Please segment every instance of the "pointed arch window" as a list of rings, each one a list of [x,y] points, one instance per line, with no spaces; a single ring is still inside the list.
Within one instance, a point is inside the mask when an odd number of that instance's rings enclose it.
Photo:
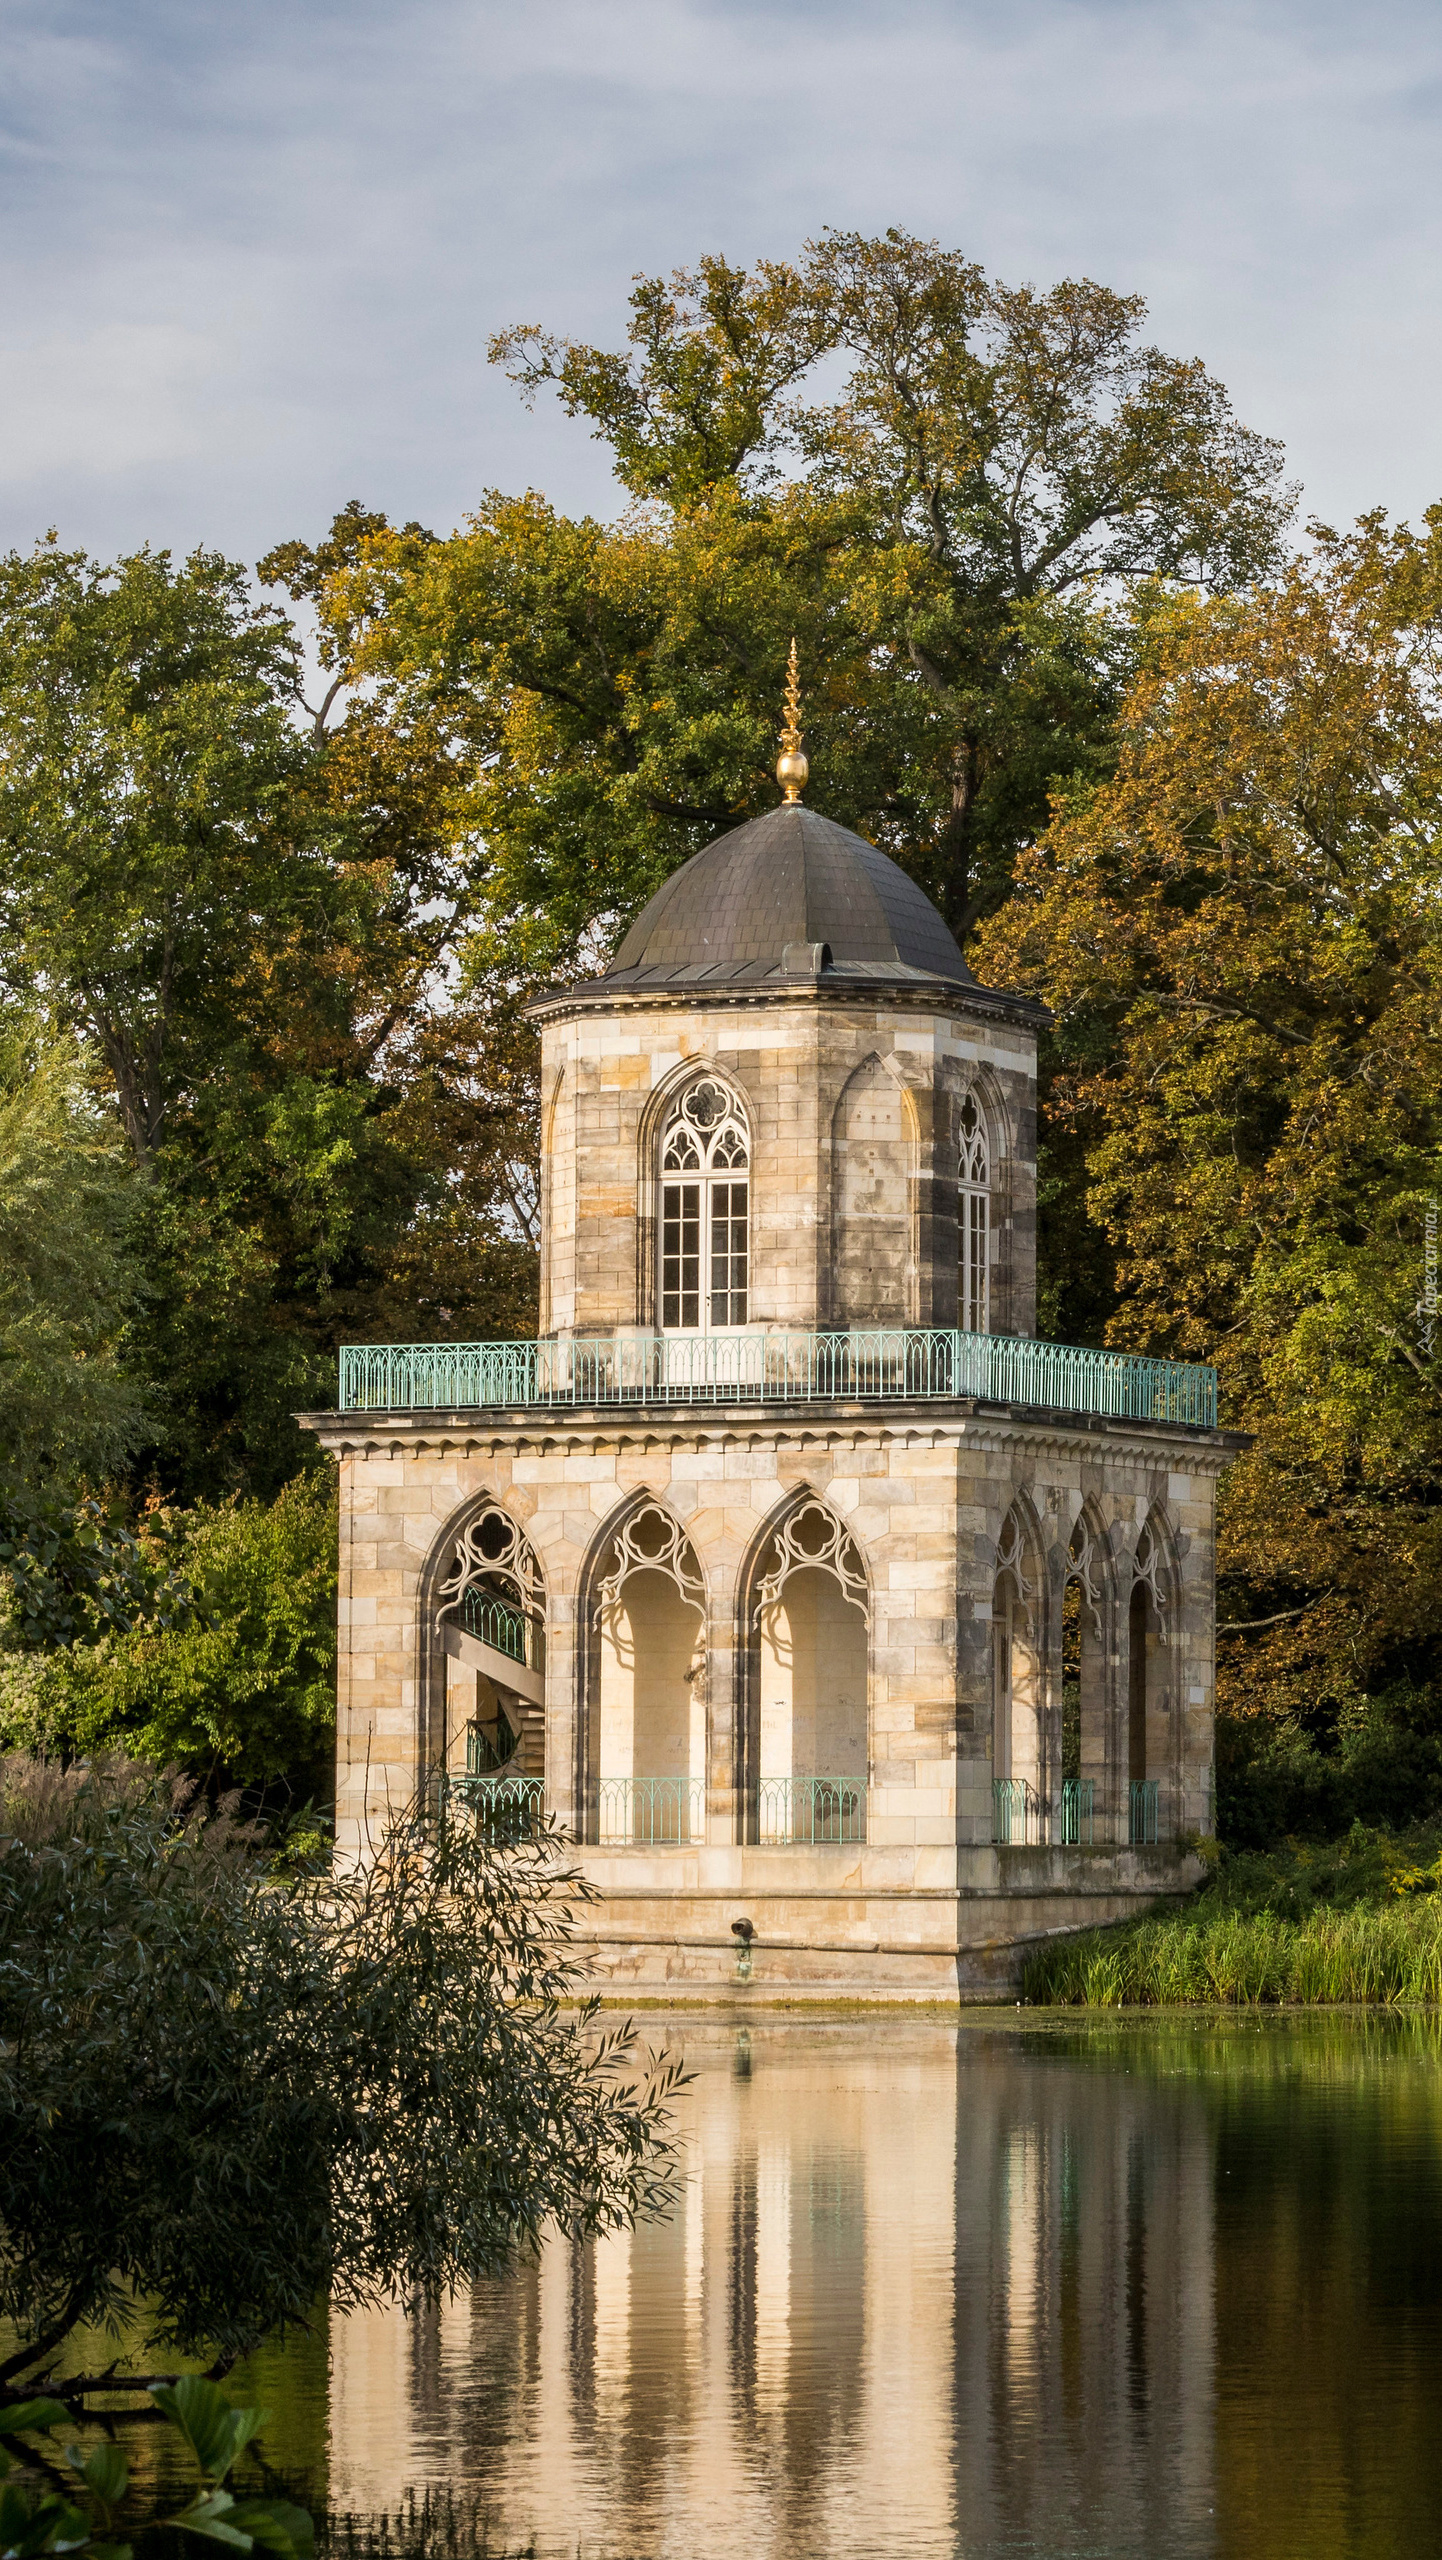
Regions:
[[[958,1217],[958,1324],[961,1331],[984,1334],[989,1330],[990,1166],[986,1127],[974,1096],[968,1093],[959,1112]]]
[[[745,1327],[749,1317],[749,1134],[740,1111],[728,1089],[708,1077],[688,1086],[675,1102],[662,1131],[660,1179],[659,1302],[662,1331],[716,1331]]]

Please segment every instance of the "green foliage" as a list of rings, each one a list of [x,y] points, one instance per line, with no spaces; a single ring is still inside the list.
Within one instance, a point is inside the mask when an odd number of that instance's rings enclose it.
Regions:
[[[153,1614],[54,1661],[44,1688],[41,1731],[9,1736],[85,1754],[122,1749],[150,1761],[223,1771],[231,1782],[264,1782],[311,1766],[334,1732],[338,1506],[329,1470],[300,1476],[269,1504],[247,1499],[146,1515],[146,1548],[165,1551],[194,1604],[179,1622],[159,1623]]]
[[[72,1500],[52,1490],[0,1479],[0,1572],[8,1585],[0,1671],[42,1648],[67,1646],[146,1624],[160,1629],[184,1625],[193,1605],[189,1586],[174,1568],[171,1544],[154,1536],[137,1537],[121,1499],[84,1494]]]
[[[1193,1898],[1151,1918],[1055,1940],[1027,1960],[1025,1994],[1030,2002],[1098,2006],[1182,2003],[1385,2003],[1442,1999],[1442,1819],[1399,1836],[1355,1822],[1344,1840],[1320,1847],[1292,1841],[1272,1852],[1226,1853]]]
[[[42,1472],[72,1483],[83,1474],[103,1473],[134,1450],[144,1426],[142,1385],[124,1364],[126,1333],[141,1287],[130,1231],[135,1203],[121,1145],[85,1085],[80,1053],[73,1040],[48,1037],[35,1014],[0,1015],[0,1445],[9,1477],[32,1481]]]
[[[267,2412],[233,2407],[212,2381],[189,2375],[170,2385],[151,2386],[150,2399],[170,2422],[199,2468],[202,2484],[182,2509],[156,2515],[124,2514],[131,2497],[130,2466],[118,2445],[108,2440],[89,2451],[71,2442],[64,2457],[75,2479],[69,2492],[35,2491],[12,2479],[12,2457],[0,2450],[0,2560],[30,2560],[46,2553],[92,2555],[92,2560],[131,2560],[132,2544],[119,2535],[182,2532],[245,2553],[257,2548],[279,2560],[308,2560],[315,2539],[307,2512],[283,2498],[237,2499],[223,2485],[240,2453],[265,2423]],[[0,2409],[0,2436],[13,2438],[70,2427],[70,2411],[53,2399],[37,2398]]]
[[[725,827],[772,804],[776,728],[789,638],[799,641],[816,801],[896,854],[962,929],[1005,897],[1013,855],[1037,827],[1058,778],[1103,775],[1132,642],[1120,586],[1140,575],[1228,584],[1271,562],[1289,509],[1274,448],[1244,431],[1203,369],[1140,344],[1142,305],[1080,282],[1041,297],[989,281],[962,257],[894,231],[877,240],[830,233],[792,265],[765,264],[749,275],[711,257],[695,273],[638,283],[628,352],[569,345],[530,327],[502,334],[491,350],[531,399],[545,383],[608,444],[636,505],[614,525],[566,519],[539,498],[487,493],[467,526],[444,542],[348,507],[322,545],[284,544],[262,567],[316,607],[328,664],[375,687],[371,699],[398,735],[432,729],[448,742],[473,910],[513,982],[601,950],[672,868]],[[827,360],[848,369],[835,401],[804,404],[812,370]]]
[[[674,2190],[665,2102],[677,2070],[656,2055],[635,2075],[629,2026],[598,2033],[573,1944],[583,1885],[563,1868],[550,1839],[498,1852],[456,1822],[437,1835],[418,1815],[399,1818],[363,1870],[288,1884],[269,1874],[231,1806],[210,1817],[172,1783],[131,1771],[60,1775],[51,1766],[9,1763],[0,1882],[0,2313],[20,2334],[0,2382],[47,2369],[78,2324],[140,2319],[153,2346],[234,2355],[305,2314],[323,2290],[338,2313],[410,2291],[429,2301],[534,2249],[547,2226],[598,2234],[667,2208]],[[73,2375],[54,2388],[78,2399],[88,2383]]]
[[[1345,538],[1316,528],[1315,548],[1273,584],[1238,598],[1154,600],[1120,723],[1117,773],[1102,787],[1058,801],[1048,838],[1019,864],[1016,899],[982,934],[982,972],[1036,990],[1054,1006],[1063,1065],[1049,1104],[1114,1262],[1109,1340],[1217,1362],[1227,1421],[1256,1435],[1223,1484],[1220,1521],[1219,1777],[1223,1825],[1239,1840],[1413,1814],[1437,1802],[1442,1716],[1442,1405],[1437,1326],[1421,1301],[1442,1137],[1442,941],[1438,892],[1442,812],[1442,511],[1416,535],[1370,516]]]

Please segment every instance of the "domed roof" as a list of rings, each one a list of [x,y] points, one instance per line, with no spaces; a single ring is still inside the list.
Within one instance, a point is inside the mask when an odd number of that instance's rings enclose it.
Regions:
[[[867,840],[799,803],[785,803],[717,839],[682,865],[658,890],[631,926],[599,987],[709,985],[801,977],[892,983],[922,980],[976,988],[957,943],[938,911],[906,873]]]

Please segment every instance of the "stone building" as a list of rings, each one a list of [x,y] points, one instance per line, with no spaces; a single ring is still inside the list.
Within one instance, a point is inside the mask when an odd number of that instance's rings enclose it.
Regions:
[[[695,855],[651,899],[605,972],[534,1006],[542,1046],[542,1315],[536,1344],[364,1346],[343,1353],[341,1410],[303,1417],[339,1461],[342,1492],[338,1824],[342,1846],[361,1855],[392,1805],[434,1785],[499,1836],[552,1812],[602,1895],[594,1923],[597,1974],[629,1993],[963,1998],[1009,1982],[1027,1940],[1124,1911],[1195,1876],[1185,1841],[1211,1828],[1215,1484],[1237,1443],[1216,1429],[1213,1372],[1035,1341],[1036,1003],[978,985],[937,910],[881,851],[792,798]]]

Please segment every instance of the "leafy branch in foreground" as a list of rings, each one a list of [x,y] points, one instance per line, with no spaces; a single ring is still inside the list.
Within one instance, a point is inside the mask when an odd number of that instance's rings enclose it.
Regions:
[[[340,2312],[405,2294],[432,2301],[535,2250],[548,2227],[591,2236],[666,2212],[675,2193],[667,2104],[680,2068],[662,2053],[635,2065],[630,2024],[598,2032],[573,1945],[582,1882],[564,1867],[556,1838],[495,1850],[457,1823],[434,1835],[414,1810],[397,1819],[367,1867],[329,1880],[278,1878],[230,1804],[212,1816],[173,1781],[121,1768],[61,1782],[40,1764],[8,1763],[0,1848],[0,2316],[15,2324],[20,2343],[0,2364],[0,2389],[52,2372],[78,2324],[141,2322],[140,2349],[211,2357],[214,2376],[267,2334],[304,2319],[322,2291]],[[65,2400],[126,2387],[125,2377],[74,2375],[51,2386]]]
[[[179,2433],[198,2464],[203,2480],[187,2505],[174,2513],[135,2520],[122,2516],[131,2490],[129,2465],[117,2445],[107,2440],[90,2450],[70,2443],[64,2457],[74,2480],[63,2489],[33,2492],[11,2478],[12,2457],[0,2450],[0,2560],[37,2560],[40,2554],[87,2555],[87,2560],[130,2560],[132,2545],[115,2537],[123,2532],[181,2531],[244,2553],[259,2547],[279,2560],[305,2560],[314,2543],[312,2521],[304,2509],[281,2499],[237,2500],[223,2484],[239,2455],[266,2421],[266,2411],[233,2407],[213,2383],[189,2375],[173,2385],[153,2386],[150,2397]],[[39,2398],[0,2411],[0,2434],[12,2438],[70,2425],[70,2412],[56,2399]]]

